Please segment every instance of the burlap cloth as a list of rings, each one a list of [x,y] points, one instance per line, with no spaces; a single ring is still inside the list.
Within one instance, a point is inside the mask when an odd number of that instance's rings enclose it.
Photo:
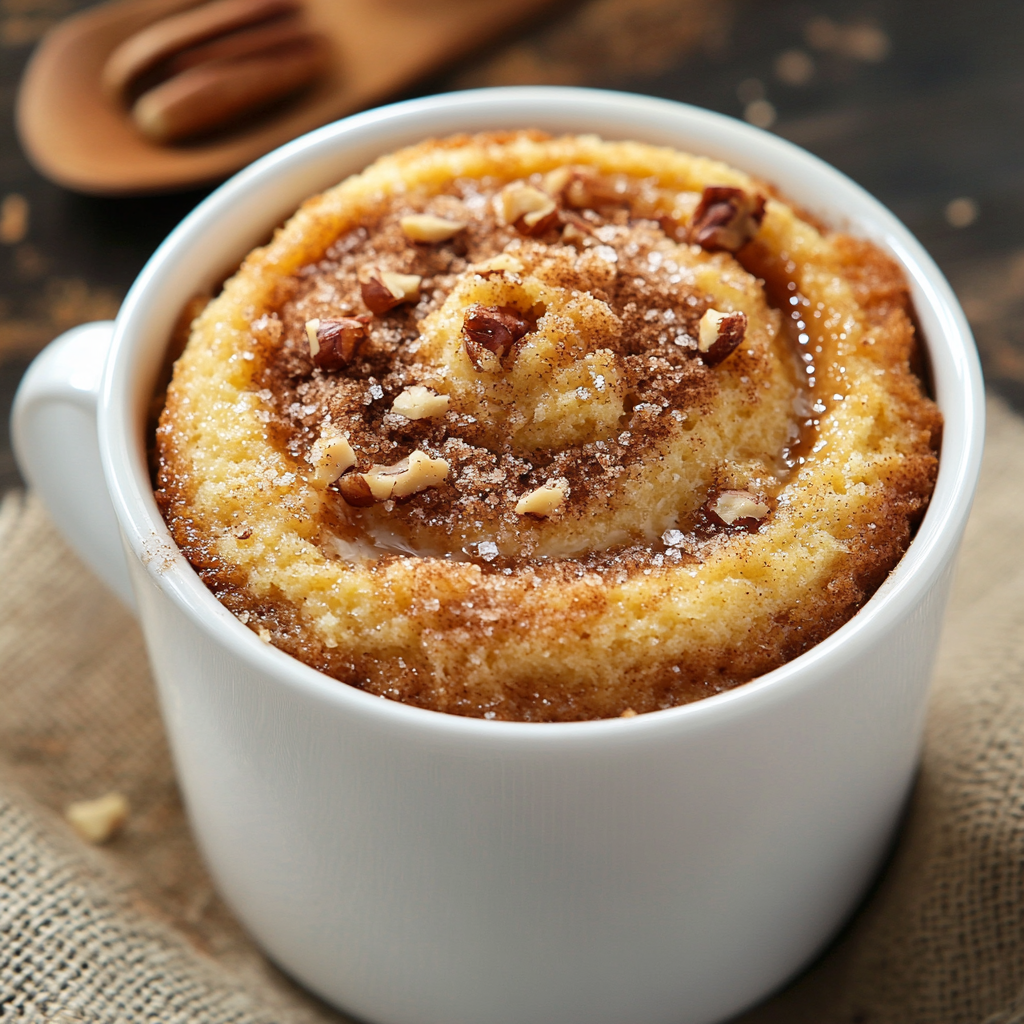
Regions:
[[[345,1019],[291,984],[260,955],[213,891],[189,834],[174,783],[140,637],[132,620],[64,547],[34,499],[11,494],[0,509],[0,1021],[179,1022],[202,1024],[341,1021]],[[785,991],[742,1018],[744,1024],[1024,1022],[1024,575],[1024,422],[993,401],[985,467],[966,541],[936,676],[921,773],[897,847],[880,880],[858,915],[817,964]],[[103,850],[89,848],[72,834],[59,815],[66,803],[119,789],[131,802],[133,812],[123,833]]]

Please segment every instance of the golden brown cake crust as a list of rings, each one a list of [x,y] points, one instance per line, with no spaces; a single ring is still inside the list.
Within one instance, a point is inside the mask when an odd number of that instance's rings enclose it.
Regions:
[[[934,486],[941,419],[910,366],[918,358],[905,281],[894,263],[870,243],[819,231],[758,181],[711,161],[651,146],[522,132],[437,140],[394,154],[305,205],[265,249],[256,250],[194,323],[158,427],[158,500],[175,538],[214,594],[264,639],[343,682],[424,708],[490,718],[559,722],[650,711],[705,697],[763,674],[820,641],[853,615],[901,557]],[[317,345],[329,322],[347,325],[349,350],[335,366]],[[722,358],[707,343],[721,316],[736,318],[742,341]],[[748,204],[722,229],[714,212],[733,193]],[[404,488],[416,460],[427,476]]]

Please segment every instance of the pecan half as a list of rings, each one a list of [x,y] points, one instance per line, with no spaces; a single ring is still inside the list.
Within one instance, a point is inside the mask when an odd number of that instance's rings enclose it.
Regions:
[[[358,353],[359,348],[367,334],[367,325],[371,318],[365,315],[333,319],[312,319],[306,322],[305,327],[311,357],[315,366],[327,371],[334,371],[342,369],[350,364]]]
[[[765,212],[765,198],[759,194],[751,195],[741,189],[727,186],[709,186],[704,189],[701,201],[694,212],[689,231],[689,240],[710,251],[722,250],[735,253],[750,241],[756,234],[763,220]]]
[[[463,324],[464,343],[470,361],[478,372],[496,372],[504,367],[514,357],[516,343],[532,329],[529,323],[514,307],[504,306],[491,307],[475,304],[467,310]]]
[[[730,356],[744,339],[748,323],[746,314],[742,312],[725,313],[709,308],[701,318],[699,325],[698,349],[702,360],[708,367],[717,365]]]
[[[236,39],[239,35],[269,26],[276,30],[272,40],[259,49],[278,42],[281,29],[290,30],[302,5],[293,0],[220,0],[174,14],[153,22],[131,35],[111,52],[101,73],[101,82],[107,95],[114,100],[131,95],[135,84],[141,79],[153,77],[155,71],[165,71],[164,65],[183,55],[191,56],[193,50]],[[225,54],[229,59],[239,54],[233,50]],[[224,59],[223,51],[214,53],[217,58]]]
[[[212,59],[186,69],[144,92],[131,107],[131,119],[141,133],[152,141],[164,144],[192,139],[233,125],[245,114],[259,110],[310,83],[328,68],[331,56],[331,47],[323,36],[301,35],[291,42],[236,59]]]
[[[372,271],[360,284],[362,299],[367,308],[378,316],[403,303],[418,300],[422,278],[418,275],[409,275],[385,271]]]

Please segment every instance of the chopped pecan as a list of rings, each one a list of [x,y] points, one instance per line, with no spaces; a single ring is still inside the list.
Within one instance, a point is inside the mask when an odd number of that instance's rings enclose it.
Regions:
[[[416,450],[407,458],[392,466],[374,466],[363,476],[375,500],[382,501],[392,498],[402,498],[436,486],[446,479],[450,471],[450,465],[443,458],[433,459],[421,450]]]
[[[321,431],[321,435],[313,444],[306,458],[313,470],[309,477],[310,483],[317,487],[325,487],[332,483],[356,463],[356,455],[346,437],[334,429],[325,427]]]
[[[506,253],[500,253],[496,256],[472,267],[474,273],[486,279],[500,275],[512,276],[524,272],[524,266],[521,261]]]
[[[569,489],[567,480],[560,480],[537,488],[523,495],[518,501],[515,507],[515,512],[520,515],[529,515],[540,518],[546,518],[561,508],[567,498]]]
[[[371,271],[367,278],[360,283],[361,297],[367,308],[378,316],[403,303],[418,300],[422,278],[418,275],[409,275],[385,271]]]
[[[689,240],[710,251],[722,250],[735,253],[754,237],[763,220],[765,212],[765,198],[758,194],[752,196],[742,189],[726,186],[709,186],[704,189],[701,200],[694,212],[689,231]]]
[[[429,214],[414,214],[400,218],[400,227],[406,237],[415,242],[424,243],[438,243],[450,239],[466,228],[467,223],[462,221],[452,221]]]
[[[727,489],[719,492],[710,499],[706,507],[712,521],[727,526],[736,526],[749,530],[755,530],[770,511],[770,505],[760,501],[750,491]]]
[[[392,412],[399,414],[410,420],[416,420],[425,419],[442,415],[447,411],[450,399],[448,395],[440,395],[432,389],[421,385],[414,385],[404,389],[396,398],[392,406]]]
[[[601,174],[593,168],[585,166],[561,167],[549,173],[544,180],[545,189],[554,195],[560,196],[566,206],[578,209],[594,209],[599,207],[628,205],[636,190],[625,174],[610,176]]]
[[[101,844],[109,840],[125,823],[129,814],[129,803],[121,793],[111,792],[97,799],[74,802],[68,805],[65,810],[66,819],[78,835],[89,843]]]
[[[592,232],[583,230],[575,223],[569,222],[564,225],[561,236],[561,240],[564,245],[571,245],[578,249],[582,249],[586,245],[588,241],[592,241]]]
[[[561,220],[559,210],[552,203],[552,208],[545,213],[539,212],[525,215],[518,220],[515,225],[517,231],[521,234],[533,237],[543,235],[548,231],[559,226]]]
[[[505,366],[514,357],[516,344],[532,327],[514,307],[504,306],[489,307],[476,304],[467,309],[463,324],[464,341],[467,354],[476,370],[482,372],[496,372]]]
[[[341,477],[337,484],[339,492],[347,504],[356,507],[368,507],[375,504],[377,500],[374,496],[362,473],[350,472]]]
[[[340,370],[349,365],[358,353],[359,348],[367,334],[367,325],[371,318],[365,315],[333,319],[312,319],[306,322],[305,327],[311,357],[315,366],[328,371]]]
[[[516,182],[504,189],[496,198],[497,209],[504,224],[513,224],[520,233],[528,235],[541,235],[558,222],[558,208],[551,196],[531,186]]]
[[[449,476],[450,468],[448,462],[442,458],[434,459],[422,451],[416,450],[407,458],[391,466],[374,465],[366,473],[349,473],[342,477],[337,485],[346,503],[356,507],[365,507],[394,498],[402,498],[439,485]]]
[[[703,315],[699,324],[698,350],[704,363],[708,366],[714,366],[725,360],[744,340],[748,321],[745,312],[724,313],[710,308]]]

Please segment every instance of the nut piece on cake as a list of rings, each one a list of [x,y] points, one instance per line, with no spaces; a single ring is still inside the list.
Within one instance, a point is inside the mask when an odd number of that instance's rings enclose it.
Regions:
[[[544,177],[544,188],[552,194],[560,196],[567,207],[578,209],[596,209],[600,207],[627,205],[635,192],[635,185],[631,184],[624,175],[609,176],[600,173],[593,168],[584,166],[559,167]]]
[[[390,467],[376,466],[363,475],[371,492],[378,501],[408,496],[438,485],[446,479],[450,471],[449,465],[445,459],[433,459],[422,451],[416,450],[409,457]]]
[[[485,306],[476,304],[469,307],[463,320],[463,331],[466,353],[477,372],[499,372],[514,356],[516,343],[530,331],[530,324],[517,310],[509,306]]]
[[[382,314],[403,303],[418,301],[420,293],[421,276],[385,271],[370,271],[366,279],[360,282],[361,297],[367,308],[377,315]]]
[[[708,507],[713,516],[728,526],[738,525],[748,527],[756,527],[768,514],[771,508],[766,504],[759,501],[755,495],[743,490],[723,490],[710,502]]]
[[[475,266],[472,271],[477,275],[486,279],[499,275],[515,281],[518,275],[524,271],[524,264],[513,256],[503,252]]]
[[[308,479],[313,486],[324,488],[332,483],[357,462],[356,455],[349,442],[339,431],[326,427],[321,432],[320,438],[314,442],[306,458],[314,470]]]
[[[726,313],[709,308],[701,318],[699,325],[698,349],[705,364],[712,367],[725,360],[742,342],[745,336],[748,322],[746,314],[742,312]]]
[[[363,474],[350,472],[342,476],[338,482],[338,490],[342,497],[349,506],[362,508],[371,506],[377,502],[366,481]]]
[[[323,370],[334,371],[342,369],[349,365],[358,353],[360,347],[367,334],[367,327],[370,317],[363,315],[358,316],[332,319],[322,319],[316,318],[306,321],[305,329],[312,360],[315,366]]]
[[[402,217],[399,222],[402,232],[412,241],[422,243],[438,243],[452,238],[467,226],[466,222],[449,220],[429,214],[417,214]]]
[[[569,488],[567,481],[561,480],[535,489],[522,496],[514,507],[517,514],[534,516],[543,518],[551,515],[560,509],[564,504],[568,496]]]
[[[723,250],[735,253],[750,241],[758,231],[765,214],[765,198],[759,194],[751,195],[739,188],[724,186],[709,186],[704,189],[701,200],[693,215],[689,232],[689,240],[709,251]]]
[[[531,186],[515,182],[497,195],[495,205],[501,222],[507,225],[515,225],[520,232],[526,234],[542,234],[548,227],[552,226],[557,218],[557,205],[551,196]]]
[[[433,459],[424,452],[416,450],[407,458],[392,466],[374,466],[366,473],[350,473],[340,479],[339,490],[346,502],[356,507],[364,507],[394,498],[406,497],[438,485],[448,477],[450,470],[448,462],[444,458]]]
[[[397,413],[411,420],[416,420],[430,418],[442,415],[447,411],[450,399],[448,395],[441,395],[429,388],[421,385],[413,385],[403,390],[396,398],[392,406],[392,412]]]

